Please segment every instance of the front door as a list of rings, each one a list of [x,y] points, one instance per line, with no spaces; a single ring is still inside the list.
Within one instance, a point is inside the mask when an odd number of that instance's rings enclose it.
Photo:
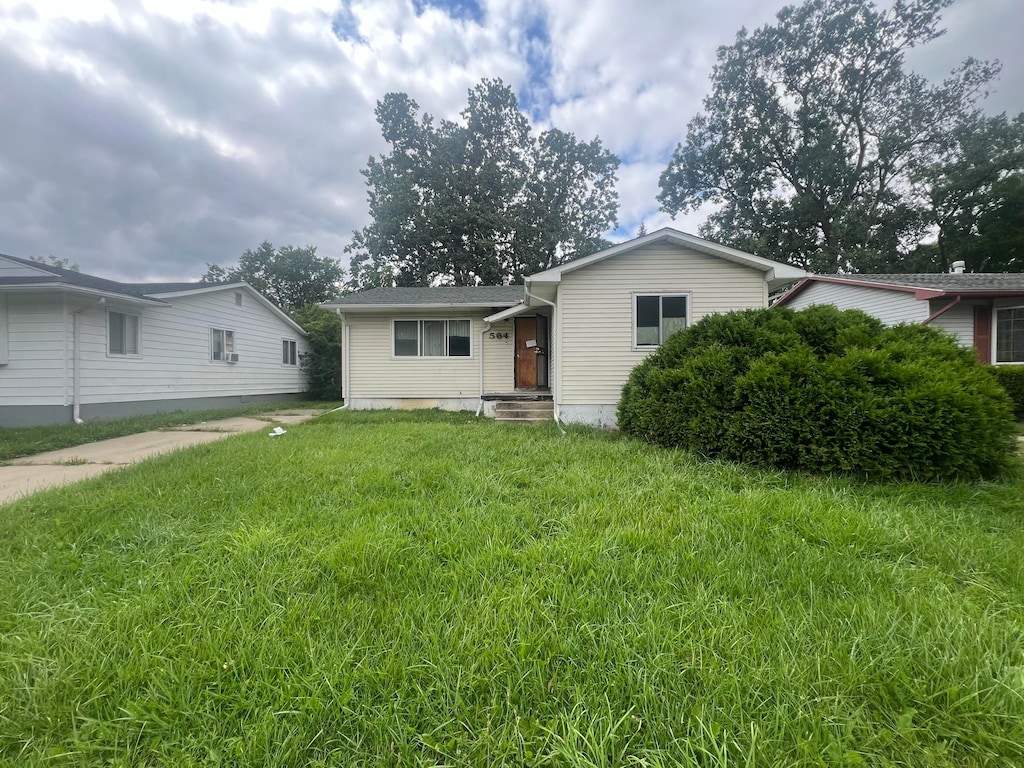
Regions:
[[[536,388],[538,384],[537,375],[537,353],[538,345],[536,317],[515,317],[515,388]]]

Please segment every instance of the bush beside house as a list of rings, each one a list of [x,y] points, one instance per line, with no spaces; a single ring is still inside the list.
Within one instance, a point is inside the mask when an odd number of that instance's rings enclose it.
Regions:
[[[295,318],[308,332],[309,353],[301,357],[300,365],[307,378],[309,395],[318,400],[337,400],[342,397],[341,366],[342,340],[341,341],[342,321],[339,316],[316,305],[310,304],[294,312]]]
[[[1013,403],[1013,407],[1018,418],[1024,418],[1024,366],[997,366],[992,369],[997,379],[1006,391]]]
[[[634,369],[624,389],[617,417],[624,432],[659,444],[690,449],[709,456],[773,467],[820,472],[841,472],[881,479],[943,480],[994,476],[1005,468],[1015,449],[1015,428],[1009,399],[990,371],[943,332],[916,324],[887,328],[863,312],[818,305],[798,312],[784,308],[758,309],[709,317],[669,338],[663,346]]]

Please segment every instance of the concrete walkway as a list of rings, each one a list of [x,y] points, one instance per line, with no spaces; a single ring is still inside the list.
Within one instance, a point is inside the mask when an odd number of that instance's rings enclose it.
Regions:
[[[0,505],[37,491],[77,482],[161,454],[230,437],[235,434],[265,430],[269,433],[276,427],[301,423],[320,415],[323,411],[308,409],[292,409],[246,417],[233,417],[157,431],[151,431],[81,445],[12,460],[0,468]]]

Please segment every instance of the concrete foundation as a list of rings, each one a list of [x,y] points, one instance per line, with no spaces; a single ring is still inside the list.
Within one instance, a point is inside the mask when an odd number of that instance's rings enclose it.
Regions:
[[[472,398],[352,398],[346,401],[348,411],[364,410],[402,410],[439,409],[447,411],[476,411],[481,401],[477,396]],[[491,404],[491,414],[493,414],[493,404]]]
[[[171,399],[85,404],[80,405],[81,418],[85,421],[99,421],[168,412],[237,408],[255,404],[295,402],[305,398],[305,393],[279,393],[275,394]],[[73,406],[41,405],[37,406],[0,406],[0,427],[24,427],[69,424],[73,421]]]
[[[611,429],[617,429],[617,404],[597,404],[595,405],[562,405],[558,406],[559,421],[566,424],[579,424]]]

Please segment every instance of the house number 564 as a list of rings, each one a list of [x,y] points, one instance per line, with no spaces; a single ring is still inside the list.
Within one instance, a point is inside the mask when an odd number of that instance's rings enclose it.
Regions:
[[[507,332],[490,332],[488,335],[489,339],[509,339],[511,335]]]

